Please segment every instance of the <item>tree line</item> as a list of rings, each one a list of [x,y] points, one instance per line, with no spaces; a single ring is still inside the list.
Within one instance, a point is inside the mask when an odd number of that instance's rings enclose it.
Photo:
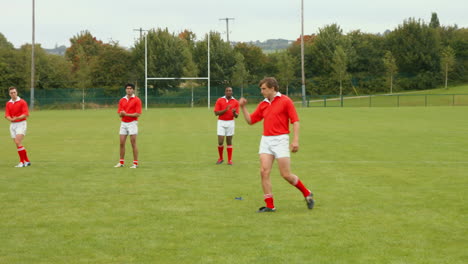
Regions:
[[[331,24],[320,28],[317,34],[304,35],[306,88],[308,94],[367,94],[408,90],[428,89],[452,83],[468,83],[468,29],[441,25],[436,13],[432,13],[430,24],[415,18],[406,19],[392,31],[388,30],[383,34],[371,34],[356,30],[345,34],[339,25]],[[210,63],[211,85],[240,87],[255,84],[265,76],[275,76],[283,89],[299,88],[301,84],[301,50],[299,38],[286,49],[266,54],[254,44],[240,43],[233,45],[223,40],[220,33],[214,31],[201,37],[188,30],[177,34],[165,29],[157,28],[147,32],[148,54],[148,77],[204,77],[208,75],[207,61],[208,37],[210,38]],[[144,85],[145,53],[144,39],[137,40],[130,49],[126,49],[113,42],[105,43],[97,39],[88,31],[82,31],[70,39],[70,46],[63,56],[48,54],[38,43],[35,48],[36,64],[36,89],[77,88],[103,88],[112,95],[127,82],[136,82],[140,87]],[[0,32],[0,86],[4,90],[13,85],[28,90],[30,85],[31,45],[26,44],[17,49]],[[172,80],[151,82],[152,91],[159,95],[174,94],[182,87],[189,85],[207,85],[202,82]]]

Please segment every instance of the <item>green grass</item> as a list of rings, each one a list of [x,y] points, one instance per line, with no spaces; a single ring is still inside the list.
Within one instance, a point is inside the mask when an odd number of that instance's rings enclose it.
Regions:
[[[31,113],[25,144],[34,166],[26,168],[12,168],[17,162],[16,150],[9,137],[7,121],[3,121],[0,145],[0,263],[284,263],[468,263],[468,221],[467,189],[468,183],[468,127],[466,107],[421,107],[383,108],[318,108],[298,109],[301,120],[300,152],[292,156],[292,169],[316,195],[316,208],[309,212],[299,192],[281,178],[275,166],[272,176],[277,212],[272,214],[258,214],[254,211],[263,204],[259,175],[257,151],[262,125],[247,126],[242,119],[238,119],[234,144],[234,166],[214,165],[217,158],[216,119],[211,109],[150,109],[141,116],[139,142],[141,167],[136,170],[112,167],[118,160],[118,134],[119,122],[115,110],[96,110],[40,111]],[[128,144],[127,163],[133,158]]]

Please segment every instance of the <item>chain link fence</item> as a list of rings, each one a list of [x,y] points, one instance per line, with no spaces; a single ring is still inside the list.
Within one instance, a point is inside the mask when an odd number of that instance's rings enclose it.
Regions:
[[[424,107],[439,106],[468,106],[468,94],[386,94],[384,95],[363,95],[359,96],[347,95],[343,96],[333,95],[308,95],[306,99],[308,107],[401,107],[420,106]],[[35,109],[88,109],[117,107],[118,102],[125,94],[125,88],[113,90],[101,88],[75,89],[66,88],[62,89],[35,90]],[[208,103],[208,88],[201,86],[195,87],[173,88],[166,90],[156,89],[149,87],[147,93],[148,107],[206,107]],[[264,100],[257,85],[250,85],[243,87],[233,87],[233,94],[234,98],[246,97],[250,103],[257,103]],[[213,86],[210,90],[210,105],[213,106],[218,98],[224,95],[225,87]],[[299,105],[302,101],[300,88],[280,89],[283,94],[287,94]],[[8,93],[2,93],[0,98],[2,109],[9,98]],[[30,93],[20,91],[20,97],[30,102]],[[145,102],[145,91],[137,88],[137,95]]]

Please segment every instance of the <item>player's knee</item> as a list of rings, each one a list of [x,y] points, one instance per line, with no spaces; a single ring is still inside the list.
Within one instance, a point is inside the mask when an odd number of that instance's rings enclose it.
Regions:
[[[260,172],[263,178],[264,177],[269,176],[269,175],[271,171],[271,169],[269,168],[262,167],[260,171]]]
[[[293,179],[294,177],[294,175],[288,170],[286,170],[282,171],[284,170],[280,171],[281,176],[285,179],[288,180],[288,181]]]

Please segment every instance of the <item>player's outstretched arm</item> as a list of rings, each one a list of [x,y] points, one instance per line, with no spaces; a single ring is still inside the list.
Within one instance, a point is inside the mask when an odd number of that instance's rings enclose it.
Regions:
[[[247,101],[246,99],[242,97],[239,101],[239,104],[243,113],[245,119],[248,124],[252,124],[250,116],[250,114],[247,109],[246,107]]]

